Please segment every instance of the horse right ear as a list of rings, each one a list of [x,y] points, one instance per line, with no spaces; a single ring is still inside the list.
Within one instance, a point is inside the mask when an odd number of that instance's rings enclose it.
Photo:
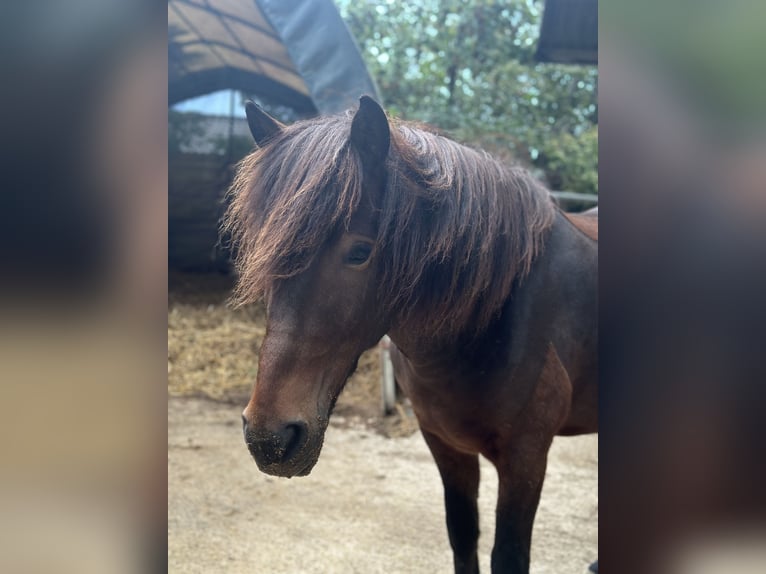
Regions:
[[[379,167],[384,163],[388,153],[390,144],[390,130],[388,120],[385,113],[378,103],[370,97],[365,95],[360,98],[359,108],[352,121],[350,139],[352,144],[361,155],[363,165],[369,169]]]
[[[251,100],[245,101],[245,109],[249,127],[256,144],[261,147],[270,139],[282,131],[285,126],[272,117]]]

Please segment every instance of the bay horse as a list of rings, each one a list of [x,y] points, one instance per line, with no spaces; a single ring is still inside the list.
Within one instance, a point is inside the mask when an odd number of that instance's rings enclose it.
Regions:
[[[477,573],[479,454],[493,462],[499,476],[495,542],[491,558],[492,572],[525,573],[529,571],[531,532],[545,473],[547,454],[554,437],[597,431],[597,228],[591,216],[566,217],[553,203],[547,191],[523,170],[504,166],[488,156],[413,124],[389,119],[376,101],[363,95],[357,111],[283,125],[249,101],[245,109],[257,149],[239,164],[223,227],[233,238],[238,281],[232,299],[239,304],[265,299],[268,319],[252,396],[242,415],[245,441],[260,471],[280,477],[307,476],[317,461],[334,404],[363,351],[390,335],[395,379],[410,400],[424,438],[436,462],[443,483],[447,526],[456,573]]]

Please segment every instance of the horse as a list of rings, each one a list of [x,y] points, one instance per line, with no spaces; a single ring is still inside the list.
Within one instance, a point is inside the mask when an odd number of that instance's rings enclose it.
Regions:
[[[268,318],[252,396],[242,415],[245,442],[260,471],[279,477],[307,476],[316,464],[334,405],[361,354],[388,333],[396,382],[407,395],[443,481],[447,528],[456,573],[477,573],[479,454],[493,462],[499,477],[495,541],[491,556],[492,573],[528,573],[532,528],[545,473],[547,454],[554,436],[597,432],[597,229],[591,216],[569,217],[557,208],[546,189],[522,169],[503,165],[485,153],[461,145],[423,126],[391,119],[373,99],[363,95],[355,111],[283,125],[249,101],[245,108],[256,149],[239,164],[222,228],[232,236],[238,280],[231,299],[238,305],[264,299]]]

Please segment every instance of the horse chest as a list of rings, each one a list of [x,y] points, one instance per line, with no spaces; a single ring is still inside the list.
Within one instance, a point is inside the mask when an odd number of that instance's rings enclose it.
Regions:
[[[443,401],[431,396],[421,400],[413,400],[413,407],[418,418],[419,423],[422,428],[438,436],[445,442],[464,453],[483,453],[495,449],[494,440],[495,434],[492,424],[488,424],[479,407],[471,407],[465,403],[461,404],[454,400]]]
[[[479,372],[472,376],[423,376],[410,366],[406,367],[401,366],[397,371],[397,380],[411,402],[415,413],[422,428],[436,435],[455,448],[466,453],[486,453],[494,449],[498,425],[508,424],[505,410],[498,407],[498,391],[501,386],[497,380],[497,374]]]

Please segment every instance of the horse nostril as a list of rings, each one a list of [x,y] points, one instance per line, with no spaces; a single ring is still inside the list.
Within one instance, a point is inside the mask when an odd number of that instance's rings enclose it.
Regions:
[[[247,426],[247,420],[245,416],[243,414],[241,417],[243,427],[243,431],[245,431]]]
[[[288,463],[294,459],[307,443],[309,434],[307,422],[301,421],[296,421],[284,425],[275,431],[254,428],[251,423],[245,423],[244,429],[245,441],[252,455],[260,467]]]
[[[288,461],[298,452],[305,442],[307,435],[307,424],[303,420],[285,425],[279,434],[284,448],[284,453],[282,457],[282,461]]]

